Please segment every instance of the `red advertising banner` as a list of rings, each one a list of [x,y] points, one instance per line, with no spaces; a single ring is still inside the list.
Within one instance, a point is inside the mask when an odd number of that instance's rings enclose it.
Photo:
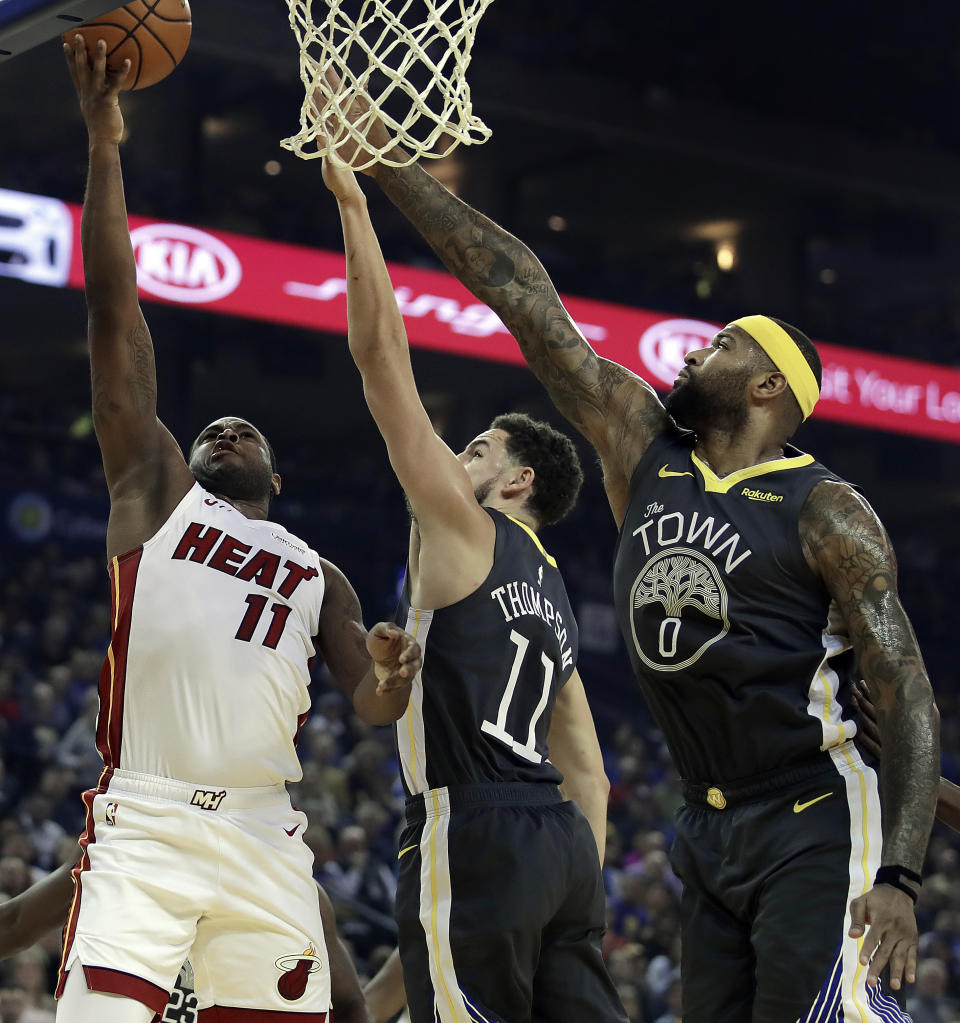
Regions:
[[[133,217],[129,220],[143,299],[193,306],[215,312],[342,333],[346,333],[346,287],[343,254]],[[814,417],[960,443],[960,370],[818,342],[824,368],[823,392]],[[523,363],[517,346],[495,314],[447,274],[391,263],[389,270],[412,345],[460,355],[515,364]],[[688,350],[708,344],[718,324],[564,295],[565,306],[598,353],[633,370],[664,392],[670,388]],[[80,207],[47,198],[0,191],[0,213],[15,212],[22,226],[0,230],[0,249],[15,251],[18,257],[0,270],[42,283],[82,287],[82,266],[78,247]]]

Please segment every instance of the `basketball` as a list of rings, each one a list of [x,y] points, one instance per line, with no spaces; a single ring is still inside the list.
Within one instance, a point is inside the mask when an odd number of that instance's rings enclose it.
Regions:
[[[64,41],[71,44],[78,33],[84,37],[88,53],[94,54],[98,40],[103,39],[107,46],[107,65],[109,70],[119,70],[125,58],[131,61],[130,79],[126,88],[132,90],[145,88],[160,81],[172,72],[186,53],[192,30],[191,14],[188,0],[132,0],[123,6],[80,25],[64,34]]]

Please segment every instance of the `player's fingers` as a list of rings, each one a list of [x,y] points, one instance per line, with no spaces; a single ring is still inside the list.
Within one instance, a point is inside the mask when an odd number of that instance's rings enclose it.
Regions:
[[[868,986],[875,987],[879,984],[881,973],[891,960],[891,942],[883,941],[878,944],[869,968],[866,981]],[[899,988],[900,981],[898,976],[896,982],[891,984],[895,988]]]
[[[864,965],[870,964],[870,970],[868,976],[868,983],[871,975],[874,983],[889,959],[889,945],[882,943],[883,931],[878,925],[872,925],[867,932],[862,942],[859,957],[860,963]]]
[[[399,671],[391,671],[383,678],[378,681],[377,692],[384,692],[410,688],[411,684],[411,679]]]
[[[78,33],[74,36],[71,47],[72,52],[71,67],[75,81],[79,84],[83,84],[89,71],[89,66],[87,58],[86,44],[83,36]]]
[[[907,957],[909,946],[908,941],[900,940],[894,947],[889,959],[890,981],[891,987],[895,990],[899,990],[902,985],[904,973],[907,962]]]
[[[79,81],[73,42],[65,41],[63,45],[64,54],[66,59],[67,66],[75,87],[79,87]]]
[[[118,70],[112,72],[108,72],[108,78],[110,85],[111,92],[116,93],[124,89],[131,72],[132,64],[130,59],[125,59]]]
[[[107,46],[105,40],[99,39],[96,44],[93,56],[93,69],[95,81],[99,82],[105,78],[106,72]]]
[[[848,933],[849,937],[854,938],[859,938],[863,933],[865,925],[866,905],[865,900],[862,896],[853,900],[850,905],[851,923]]]
[[[915,983],[916,979],[916,975],[918,954],[918,941],[912,941],[909,946],[906,957],[906,963],[905,976],[908,983]]]

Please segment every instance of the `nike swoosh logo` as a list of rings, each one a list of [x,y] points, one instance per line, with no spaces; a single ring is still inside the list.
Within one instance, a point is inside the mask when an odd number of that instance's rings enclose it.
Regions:
[[[300,826],[301,825],[297,824],[292,829],[283,828],[284,832],[289,836],[292,837],[293,835]]]
[[[669,471],[667,468],[667,464],[664,464],[659,470],[658,474],[660,478],[693,476],[693,472],[681,472]]]
[[[399,851],[397,859],[401,859],[404,855],[410,851],[419,847],[419,843],[415,844],[412,844],[405,847]]]
[[[798,800],[794,803],[793,810],[794,813],[800,813],[812,805],[833,795],[833,792],[829,792],[803,803]]]

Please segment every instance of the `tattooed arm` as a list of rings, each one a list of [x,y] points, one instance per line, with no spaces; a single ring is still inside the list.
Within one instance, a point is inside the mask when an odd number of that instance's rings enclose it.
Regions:
[[[153,345],[138,302],[135,262],[129,235],[119,151],[124,126],[117,97],[127,72],[107,72],[105,44],[89,58],[81,36],[64,49],[89,137],[89,172],[81,228],[91,370],[93,417],[111,498],[111,511],[107,541],[109,555],[119,554],[151,537],[194,480],[175,441],[157,418],[157,387]]]
[[[857,744],[873,757],[880,761],[882,755],[882,746],[874,708],[865,684],[861,681],[855,684],[853,693],[855,706],[858,712],[858,729],[856,738]],[[939,781],[936,811],[936,818],[955,831],[960,831],[960,787],[942,776]]]
[[[883,750],[879,778],[884,798],[883,829],[883,865],[898,865],[920,874],[936,806],[939,781],[939,716],[914,632],[898,597],[896,560],[888,535],[867,501],[846,484],[827,480],[817,485],[806,500],[800,519],[800,536],[809,565],[823,579],[844,620],[875,708]],[[870,966],[869,977],[873,984],[889,957],[892,986],[899,987],[899,978],[906,964],[908,981],[914,979],[916,956],[916,924],[909,898],[897,889],[881,884],[850,906],[854,923],[850,936],[858,937],[864,922],[872,924],[861,953],[865,963],[882,937],[884,942]],[[898,929],[912,927],[912,935]]]
[[[667,422],[667,416],[652,387],[621,365],[597,356],[567,313],[547,272],[530,249],[504,229],[456,197],[418,165],[401,168],[378,165],[371,170],[382,190],[423,236],[446,266],[471,292],[496,312],[517,340],[527,363],[547,390],[560,412],[592,443],[602,459],[605,485],[616,520],[621,524],[626,505],[627,486],[639,458]]]

